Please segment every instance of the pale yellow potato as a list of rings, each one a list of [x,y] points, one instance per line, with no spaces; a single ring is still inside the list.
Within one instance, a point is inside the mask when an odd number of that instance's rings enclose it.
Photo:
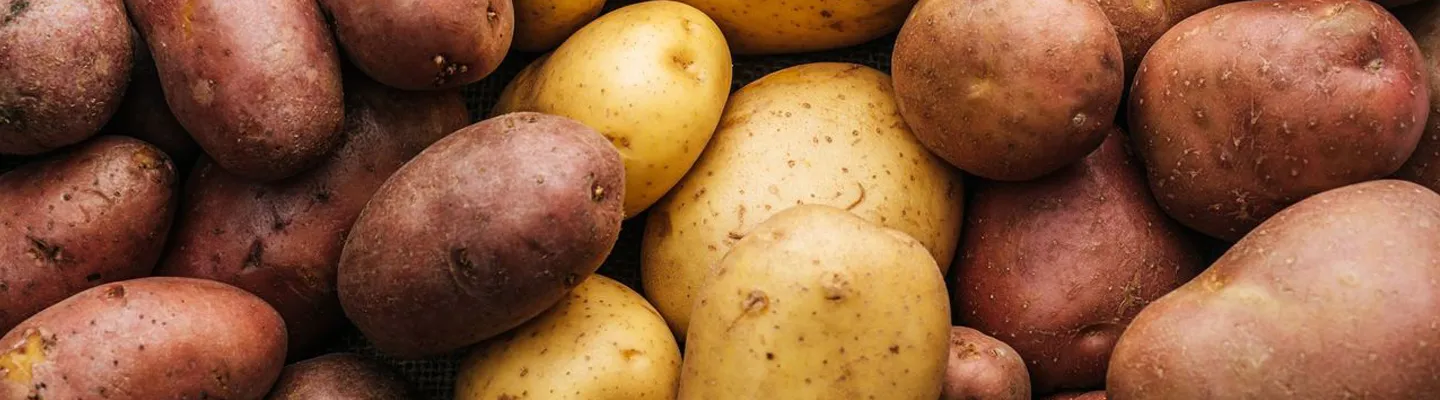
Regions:
[[[596,18],[605,4],[605,0],[514,0],[515,32],[512,47],[517,50],[533,52],[548,50],[557,46],[582,26]]]
[[[886,228],[830,206],[806,205],[789,208],[760,225],[725,257],[698,298],[687,342],[679,389],[679,400],[778,399],[939,399],[947,363],[950,327],[949,308],[943,276],[923,245],[901,232]]]
[[[704,11],[718,23],[737,54],[779,54],[825,50],[860,44],[898,30],[917,0],[768,0],[764,1],[746,0],[680,0]]]
[[[959,172],[924,148],[901,119],[894,101],[890,78],[880,71],[854,64],[818,63],[784,69],[754,82],[733,95],[719,130],[691,173],[650,212],[642,248],[642,276],[646,293],[679,336],[685,336],[694,297],[714,264],[753,227],[786,207],[804,203],[824,204],[847,209],[868,220],[902,231],[924,243],[943,272],[953,259],[963,217],[963,182]]]
[[[722,33],[712,20],[697,9],[674,1],[651,1],[623,7],[602,16],[579,30],[533,69],[534,77],[512,81],[492,114],[531,111],[570,117],[604,134],[620,152],[626,168],[625,212],[628,218],[644,211],[671,189],[688,172],[714,132],[728,97],[732,75],[731,56]]]
[[[553,308],[510,333],[478,345],[462,364],[456,382],[455,400],[483,400],[504,399],[591,400],[674,399],[681,361],[679,346],[656,311],[638,294],[618,282],[600,275],[592,275]]]

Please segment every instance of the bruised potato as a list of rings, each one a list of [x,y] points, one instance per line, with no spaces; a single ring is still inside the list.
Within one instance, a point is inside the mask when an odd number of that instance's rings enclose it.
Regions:
[[[702,10],[717,22],[737,54],[773,54],[806,52],[832,49],[860,44],[893,32],[899,28],[917,0],[884,0],[864,1],[842,0],[780,0],[760,1],[738,0],[680,0]]]
[[[564,41],[577,30],[597,17],[605,4],[605,0],[513,0],[515,19],[513,48],[521,51],[538,52],[552,49]]]
[[[512,0],[428,0],[423,2],[388,0],[378,1],[320,0],[320,4],[333,19],[337,40],[353,64],[373,79],[386,85],[405,90],[438,90],[458,88],[486,77],[497,68],[512,44],[515,17]]]
[[[941,400],[1031,400],[1031,389],[1029,377],[1024,361],[1010,346],[999,340],[969,327],[954,326],[951,331],[949,357]]]
[[[344,353],[333,353],[285,366],[266,400],[321,400],[325,399],[348,400],[411,400],[416,398],[410,391],[406,383],[388,368],[373,361],[354,354]]]

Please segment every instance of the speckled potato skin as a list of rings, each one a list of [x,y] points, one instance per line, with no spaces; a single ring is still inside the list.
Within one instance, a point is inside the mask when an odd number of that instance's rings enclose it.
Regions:
[[[956,326],[951,328],[949,356],[941,400],[1031,400],[1031,389],[1029,377],[1024,361],[1010,346],[999,340],[968,327]]]
[[[857,45],[897,31],[917,0],[775,0],[761,1],[739,0],[679,0],[702,10],[717,22],[737,54],[779,54],[818,51]]]
[[[1130,82],[1140,62],[1152,44],[1175,24],[1188,17],[1205,9],[1237,0],[1097,0],[1099,4],[1114,27],[1123,53],[1126,83]]]
[[[513,46],[516,50],[532,52],[546,51],[555,48],[581,27],[595,19],[600,13],[606,0],[513,0],[515,11],[515,37]]]
[[[854,64],[814,63],[781,70],[748,85],[732,96],[719,129],[694,169],[649,214],[642,249],[642,276],[647,296],[667,318],[673,330],[683,337],[689,324],[694,299],[716,262],[754,227],[776,213],[796,204],[822,204],[844,208],[874,223],[905,232],[923,243],[943,270],[947,270],[953,257],[963,215],[963,183],[961,173],[927,151],[907,128],[896,109],[889,77],[880,71]]]
[[[720,29],[699,10],[674,1],[648,1],[611,11],[577,31],[538,66],[534,66],[533,79],[513,81],[506,90],[510,96],[501,98],[494,115],[520,111],[532,111],[572,118],[602,133],[617,149],[624,161],[627,175],[625,214],[628,218],[639,214],[664,196],[689,171],[714,133],[729,94],[732,75],[731,57]]]
[[[18,168],[0,176],[0,267],[0,331],[7,331],[31,315],[76,293],[99,284],[149,275],[161,255],[174,212],[176,184],[175,169],[166,156],[153,146],[128,137],[101,136],[42,160]]]
[[[33,316],[0,339],[0,399],[101,399],[120,400],[197,399],[257,400],[263,398],[283,367],[285,351],[285,328],[278,314],[258,298],[242,290],[218,282],[186,278],[151,277],[105,284],[79,293]]]
[[[349,84],[347,120],[339,147],[325,163],[292,178],[272,183],[253,182],[234,175],[205,160],[199,164],[186,185],[186,195],[169,251],[156,272],[162,275],[195,277],[223,281],[254,293],[274,306],[287,321],[291,354],[306,351],[344,322],[334,285],[337,265],[346,235],[372,194],[405,162],[442,137],[468,124],[469,116],[458,92],[410,92],[387,88],[361,77],[352,77]]]
[[[773,216],[740,241],[720,263],[696,301],[694,317],[687,336],[678,400],[740,399],[939,399],[946,370],[951,325],[942,274],[924,246],[901,232],[879,226],[843,210],[823,205],[798,205]]]
[[[124,4],[121,0],[6,0],[0,3],[0,154],[35,155],[80,142],[96,134],[118,108],[128,83],[132,60],[132,39]]]
[[[1157,42],[1140,66],[1130,98],[1129,124],[1136,149],[1147,165],[1150,184],[1161,206],[1179,222],[1213,237],[1233,242],[1281,208],[1321,191],[1390,175],[1411,156],[1426,121],[1429,95],[1424,62],[1415,43],[1397,20],[1382,8],[1364,0],[1266,0],[1217,6],[1182,22]]]
[[[1117,111],[1123,89],[1123,60],[1119,40],[1103,10],[1090,0],[981,0],[973,1],[925,1],[917,6],[900,32],[892,58],[895,90],[900,110],[920,141],[941,157],[969,173],[994,180],[1019,181],[1035,179],[1077,161],[1095,149],[1103,139]]]
[[[1395,10],[1395,14],[1411,34],[1424,58],[1424,76],[1427,80],[1430,95],[1427,121],[1416,149],[1402,167],[1396,172],[1395,177],[1418,183],[1432,190],[1440,191],[1440,57],[1440,26],[1440,2],[1429,1],[1421,4]]]
[[[589,400],[674,399],[681,365],[681,353],[675,338],[659,314],[637,293],[620,283],[600,275],[592,275],[552,308],[513,331],[477,346],[462,364],[457,378],[455,400],[532,399],[563,400]]]
[[[1090,391],[1092,392],[1076,393],[1066,393],[1056,394],[1045,398],[1045,400],[1107,400],[1107,393],[1104,391]]]
[[[1440,239],[1440,196],[1418,185],[1398,180],[1381,180],[1352,185],[1314,195],[1278,213],[1260,225],[1193,281],[1143,309],[1120,339],[1111,358],[1106,388],[1111,399],[1187,399],[1210,398],[1245,399],[1425,398],[1440,392],[1440,348],[1433,343],[1440,334]]]
[[[400,168],[374,195],[352,229],[343,250],[338,273],[339,297],[346,315],[379,350],[396,357],[413,358],[442,354],[472,345],[520,325],[556,303],[598,268],[618,240],[625,177],[618,153],[595,131],[570,119],[538,113],[513,113],[483,121],[448,135]]]
[[[1149,303],[1186,282],[1204,268],[1204,262],[1184,231],[1160,210],[1149,194],[1140,166],[1126,153],[1124,134],[1114,129],[1099,149],[1081,162],[1042,179],[1028,182],[983,182],[977,186],[968,210],[961,255],[954,275],[954,307],[958,322],[1005,341],[1027,361],[1034,392],[1043,396],[1058,389],[1085,390],[1102,387],[1110,351],[1131,318]]]
[[[256,181],[273,181],[292,176],[321,162],[335,148],[344,116],[340,64],[336,48],[316,5],[306,0],[247,1],[225,0],[126,0],[129,11],[153,55],[168,105],[179,122],[217,164],[234,174]]]
[[[453,89],[481,80],[497,68],[511,47],[515,26],[515,15],[511,0],[319,0],[321,5],[333,19],[337,40],[344,49],[349,60],[371,78],[386,85],[407,90],[434,90]]]
[[[404,380],[392,370],[376,362],[354,354],[344,353],[333,353],[289,365],[284,368],[266,400],[412,400],[417,398]]]
[[[131,71],[130,83],[118,110],[101,130],[101,134],[126,135],[150,143],[166,153],[183,177],[203,152],[176,118],[166,102],[157,69],[146,44],[132,27],[134,66]]]

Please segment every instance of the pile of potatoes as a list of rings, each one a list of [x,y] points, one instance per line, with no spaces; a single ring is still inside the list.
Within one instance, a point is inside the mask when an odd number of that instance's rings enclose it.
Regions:
[[[1245,399],[1427,398],[1440,391],[1440,114],[1440,1],[1298,0],[675,0],[629,1],[572,0],[0,0],[0,333],[0,399],[501,399]],[[399,367],[419,362],[453,366],[445,383],[421,382]],[[847,62],[844,53],[890,48],[889,71]],[[741,79],[736,66],[777,65],[752,82]]]

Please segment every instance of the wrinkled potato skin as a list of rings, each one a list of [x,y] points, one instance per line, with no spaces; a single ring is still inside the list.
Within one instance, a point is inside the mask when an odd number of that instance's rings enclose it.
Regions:
[[[1427,122],[1418,144],[1411,156],[1395,175],[1396,177],[1418,183],[1432,190],[1440,191],[1440,57],[1440,27],[1440,2],[1430,1],[1422,4],[1395,10],[1395,15],[1402,21],[1414,38],[1424,58],[1425,74],[1431,94]]]
[[[539,113],[513,113],[483,121],[446,136],[399,169],[371,199],[353,227],[342,252],[338,278],[339,296],[346,315],[379,350],[396,357],[416,358],[449,352],[484,340],[515,327],[546,310],[598,268],[618,239],[625,176],[619,155],[597,132],[573,120]]]
[[[511,0],[377,0],[365,1],[343,0],[320,0],[321,5],[333,19],[337,40],[344,49],[349,60],[371,78],[388,86],[408,90],[438,90],[458,88],[486,77],[497,68],[511,47],[514,30],[515,15]]]
[[[229,285],[201,279],[157,277],[110,283],[83,291],[33,316],[0,339],[0,399],[105,399],[116,400],[203,399],[261,400],[284,366],[285,328],[279,315],[259,298]]]
[[[1411,156],[1426,121],[1429,95],[1423,60],[1413,40],[1394,17],[1376,4],[1362,0],[1272,0],[1235,3],[1212,8],[1178,24],[1152,47],[1137,74],[1130,98],[1129,124],[1137,151],[1147,164],[1150,184],[1160,205],[1179,222],[1208,235],[1232,242],[1285,206],[1324,190],[1391,175]]]
[[[63,152],[0,175],[0,266],[0,331],[7,331],[31,315],[76,293],[99,284],[149,275],[161,255],[174,212],[176,183],[175,170],[167,157],[153,146],[128,137],[100,136]]]
[[[675,338],[659,314],[637,293],[620,283],[600,275],[592,275],[552,308],[514,331],[480,345],[467,357],[460,369],[455,395],[456,400],[522,399],[577,400],[674,399],[681,365],[681,353]]]
[[[1133,76],[1140,62],[1152,44],[1175,24],[1188,17],[1205,9],[1237,0],[1097,0],[1099,4],[1115,28],[1123,55],[1127,85]]]
[[[1185,283],[1205,266],[1186,234],[1162,212],[1149,195],[1140,166],[1126,153],[1124,134],[1114,129],[1101,148],[1076,165],[1036,181],[1013,183],[986,182],[978,187],[969,207],[959,263],[954,276],[954,307],[960,323],[1005,341],[1027,361],[1035,393],[1044,395],[1059,389],[1082,390],[1102,387],[1111,349],[1131,318],[1150,302]]]
[[[1352,185],[1314,195],[1284,210],[1261,224],[1196,279],[1145,308],[1135,319],[1114,348],[1106,388],[1112,399],[1187,399],[1210,398],[1245,399],[1420,398],[1440,391],[1440,349],[1432,341],[1440,335],[1440,222],[1440,196],[1414,183],[1385,179]]]
[[[7,0],[0,7],[0,154],[35,155],[80,142],[96,134],[117,109],[126,90],[132,62],[132,39],[124,4],[121,0]]]
[[[796,204],[822,204],[844,208],[875,223],[902,231],[923,243],[944,272],[953,258],[963,216],[964,184],[960,173],[924,148],[905,125],[895,106],[889,77],[880,71],[854,64],[816,63],[784,69],[751,83],[732,97],[720,127],[696,166],[649,214],[642,249],[642,276],[646,292],[678,335],[685,335],[694,301],[711,269],[740,238],[772,215]]]
[[[822,205],[799,205],[775,215],[742,239],[720,263],[696,301],[694,317],[687,337],[678,400],[747,399],[939,399],[946,371],[951,324],[942,274],[924,246],[901,232],[877,225],[840,209]]]
[[[515,11],[515,36],[513,47],[519,51],[536,52],[550,50],[559,45],[577,30],[597,17],[605,4],[605,0],[513,0]]]
[[[157,69],[146,45],[132,28],[134,62],[130,83],[117,112],[101,130],[102,134],[113,134],[134,137],[151,144],[165,152],[179,171],[188,171],[203,152],[170,110],[166,102]]]
[[[978,0],[974,1],[926,1],[917,6],[898,37],[892,59],[895,89],[900,110],[920,141],[938,155],[967,172],[993,180],[1019,181],[1035,179],[1083,158],[1101,143],[1116,113],[1124,86],[1123,59],[1116,33],[1100,7],[1090,0]]]
[[[376,362],[354,354],[344,353],[333,353],[299,362],[285,367],[266,400],[321,400],[330,399],[353,400],[412,400],[417,398],[403,380],[392,370]]]
[[[1024,361],[1010,346],[999,340],[967,327],[956,326],[951,329],[949,357],[941,400],[1031,400],[1030,380]]]
[[[737,54],[776,54],[810,52],[857,45],[897,31],[917,0],[777,0],[761,1],[739,0],[679,0],[703,11],[717,22]]]

